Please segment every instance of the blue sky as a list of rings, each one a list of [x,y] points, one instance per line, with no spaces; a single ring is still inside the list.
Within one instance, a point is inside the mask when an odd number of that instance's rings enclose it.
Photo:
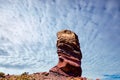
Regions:
[[[0,0],[0,71],[7,73],[14,74],[20,74],[24,72],[28,72],[32,73],[37,72],[47,71],[55,65],[56,65],[58,61],[58,57],[56,53],[56,38],[57,40],[56,33],[59,31],[63,29],[68,29],[74,31],[78,36],[80,41],[81,49],[83,54],[82,65],[83,72],[82,76],[84,76],[90,78],[100,78],[106,80],[116,80],[120,79],[120,23],[120,0]]]

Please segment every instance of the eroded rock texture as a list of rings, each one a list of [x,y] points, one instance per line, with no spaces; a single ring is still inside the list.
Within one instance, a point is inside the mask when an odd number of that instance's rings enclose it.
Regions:
[[[57,34],[57,39],[58,37],[57,41],[57,45],[56,43],[57,48],[57,52],[59,59],[59,61],[57,65],[51,69],[50,70],[51,73],[56,73],[66,76],[80,77],[82,72],[81,65],[82,54],[80,48],[78,37],[75,33],[69,30],[62,30],[61,32],[60,30]]]

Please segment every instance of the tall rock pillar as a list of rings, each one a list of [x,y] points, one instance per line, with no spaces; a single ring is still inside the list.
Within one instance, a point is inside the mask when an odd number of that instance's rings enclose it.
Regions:
[[[57,65],[51,69],[50,68],[50,72],[55,73],[56,73],[66,76],[80,77],[82,73],[81,64],[82,54],[80,48],[78,37],[75,33],[69,30],[62,30],[61,32],[60,30],[57,34],[57,45],[56,43],[57,48],[57,52],[59,59],[59,61]]]

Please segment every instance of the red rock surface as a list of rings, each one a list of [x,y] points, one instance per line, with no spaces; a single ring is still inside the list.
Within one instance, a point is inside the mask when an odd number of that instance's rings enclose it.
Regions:
[[[57,65],[51,69],[50,70],[49,72],[56,73],[61,74],[59,75],[67,76],[80,77],[82,73],[81,64],[82,54],[80,48],[78,37],[75,33],[69,30],[61,30],[63,31],[59,31],[57,34],[57,39],[58,37],[57,42],[57,46],[56,44],[57,48],[57,52],[59,59],[59,61]]]
[[[70,77],[72,76],[67,77],[62,75],[56,74],[58,73],[54,74],[56,73],[46,72],[40,72],[31,74],[26,74],[22,75],[24,74],[20,75],[8,75],[10,76],[6,75],[4,78],[0,78],[0,80],[89,80],[87,78],[83,77]]]
[[[36,72],[38,73],[28,74],[14,75],[5,75],[4,77],[0,77],[0,80],[92,80],[94,79],[90,79],[85,77],[76,77],[68,76],[70,77],[61,75],[57,74],[59,73],[48,72]],[[101,79],[97,79],[95,80],[99,80]]]

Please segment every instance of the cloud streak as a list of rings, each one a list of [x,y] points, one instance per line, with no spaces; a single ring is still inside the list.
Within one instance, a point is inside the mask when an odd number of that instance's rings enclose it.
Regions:
[[[120,12],[120,1],[116,0],[106,0],[108,1],[101,0],[95,1],[97,0],[70,0],[63,0],[65,1],[59,0],[33,0],[35,1],[29,0],[15,0],[13,1],[9,0],[3,1],[5,0],[0,0],[0,71],[8,71],[8,73],[16,74],[17,73],[22,73],[23,71],[27,71],[33,73],[33,72],[44,71],[48,71],[53,65],[57,64],[56,43],[56,33],[60,30],[65,29],[69,29],[73,31],[78,34],[82,51],[83,55],[82,64],[83,72],[83,76],[92,77],[104,77],[105,74],[110,74],[119,73],[120,68],[118,67],[120,64],[119,54],[120,50],[120,22],[119,24],[120,18],[119,20]]]

